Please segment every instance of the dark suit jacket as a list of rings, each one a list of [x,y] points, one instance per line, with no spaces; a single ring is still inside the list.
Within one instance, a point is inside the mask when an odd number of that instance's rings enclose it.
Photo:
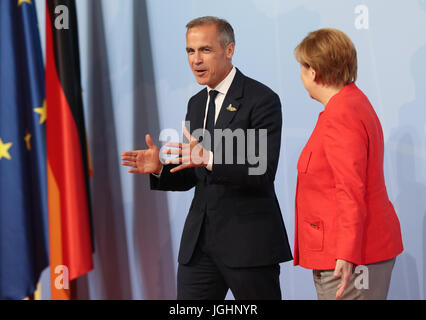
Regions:
[[[244,164],[236,164],[237,148],[234,147],[234,164],[214,164],[211,172],[204,167],[185,169],[175,173],[170,173],[171,165],[164,166],[160,179],[151,175],[151,190],[185,191],[195,187],[195,194],[187,216],[182,236],[178,261],[182,264],[188,264],[195,249],[205,214],[209,219],[209,225],[213,239],[213,249],[225,265],[232,267],[249,267],[269,265],[291,260],[292,256],[285,228],[274,188],[274,182],[280,151],[282,121],[281,104],[278,96],[266,86],[245,76],[238,70],[226,96],[215,125],[215,129],[267,129],[267,167],[264,175],[248,175],[248,168],[257,166],[250,165],[246,155]],[[190,121],[190,132],[203,127],[207,98],[207,89],[203,89],[189,100],[186,121]],[[215,163],[220,152],[220,139],[216,139],[214,153]],[[235,111],[227,108],[231,103]],[[223,159],[226,154],[222,151]]]

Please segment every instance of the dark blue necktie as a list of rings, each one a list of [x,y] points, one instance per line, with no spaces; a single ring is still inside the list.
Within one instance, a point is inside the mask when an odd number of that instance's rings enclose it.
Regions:
[[[219,92],[215,90],[211,90],[209,93],[210,98],[208,108],[206,123],[205,128],[210,134],[211,138],[211,145],[209,149],[211,151],[215,150],[214,149],[214,135],[215,117],[215,113],[216,109],[215,100]]]

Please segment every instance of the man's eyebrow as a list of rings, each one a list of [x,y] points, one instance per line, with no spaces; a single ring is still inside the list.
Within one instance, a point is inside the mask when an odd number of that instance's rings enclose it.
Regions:
[[[202,47],[198,48],[198,50],[202,50],[200,51],[207,49],[212,49],[212,46],[208,45],[204,45],[206,46],[200,46]],[[195,51],[195,49],[190,47],[186,47],[186,51],[188,52],[193,51]]]

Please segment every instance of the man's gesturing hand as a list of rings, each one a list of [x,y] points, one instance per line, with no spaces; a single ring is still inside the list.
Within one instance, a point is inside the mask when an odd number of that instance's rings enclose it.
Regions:
[[[163,150],[162,153],[172,155],[179,155],[179,157],[172,159],[166,161],[167,164],[181,164],[169,171],[172,173],[188,168],[195,167],[207,166],[209,159],[210,155],[208,151],[202,147],[201,143],[191,135],[184,126],[183,132],[189,142],[188,144],[171,142],[165,144],[165,146],[171,148],[176,148],[172,149]]]
[[[149,134],[145,136],[148,149],[131,151],[126,152],[122,153],[122,165],[132,167],[132,168],[128,170],[129,173],[152,174],[160,174],[162,167],[159,157],[159,151],[157,147],[153,142]]]

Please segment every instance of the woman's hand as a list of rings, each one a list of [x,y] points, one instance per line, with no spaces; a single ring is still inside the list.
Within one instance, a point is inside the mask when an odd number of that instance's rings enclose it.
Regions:
[[[341,281],[338,287],[336,294],[336,299],[337,299],[341,298],[347,286],[351,279],[352,274],[354,265],[350,262],[344,260],[338,259],[337,259],[335,268],[334,273],[334,277],[337,277],[335,278],[341,277]]]

